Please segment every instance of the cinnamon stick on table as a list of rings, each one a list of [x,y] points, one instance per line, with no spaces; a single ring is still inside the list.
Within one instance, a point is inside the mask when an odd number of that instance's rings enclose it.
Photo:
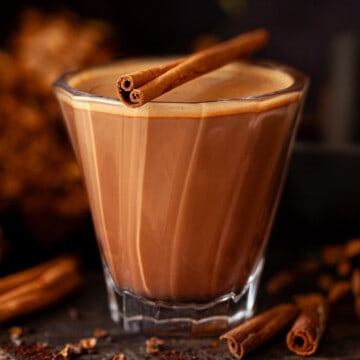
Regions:
[[[4,277],[0,278],[0,295],[19,286],[29,282],[35,279],[45,272],[48,269],[52,267],[62,266],[63,263],[68,263],[69,261],[73,262],[75,260],[67,256],[59,256],[54,259],[45,262],[27,269],[8,275]]]
[[[298,306],[291,304],[281,304],[273,308],[260,314],[235,328],[220,336],[220,339],[228,340],[227,341],[229,349],[233,356],[240,359],[246,354],[256,349],[285,329],[296,317],[299,312]]]
[[[355,312],[358,318],[360,319],[360,269],[355,268],[352,273],[351,278],[351,289],[353,294],[354,300]]]
[[[138,107],[146,103],[184,83],[218,68],[238,58],[244,57],[248,56],[265,45],[269,37],[267,30],[259,29],[252,32],[245,33],[215,46],[196,53],[185,58],[171,63],[131,74],[120,76],[117,82],[117,90],[120,100],[126,105],[130,107]]]
[[[286,342],[289,350],[299,355],[311,355],[317,350],[320,340],[324,331],[328,313],[328,305],[324,296],[318,293],[312,293],[314,294],[300,295],[296,297],[296,302],[300,309],[300,313],[293,326],[287,335]]]
[[[78,268],[79,262],[77,257],[71,256],[62,256],[55,259],[39,265],[24,271],[19,272],[0,279],[0,288],[4,289],[0,296],[0,323],[7,321],[7,320],[31,313],[52,304],[61,299],[77,288],[81,282],[81,277]]]

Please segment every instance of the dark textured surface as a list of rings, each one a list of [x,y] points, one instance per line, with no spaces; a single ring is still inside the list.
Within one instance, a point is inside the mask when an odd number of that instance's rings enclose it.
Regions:
[[[149,357],[145,351],[145,345],[146,337],[138,336],[127,337],[123,335],[119,327],[111,321],[107,306],[106,292],[102,273],[99,268],[84,270],[85,276],[85,284],[78,292],[63,302],[47,310],[22,319],[12,321],[2,326],[0,338],[2,342],[9,340],[7,329],[12,325],[22,326],[26,332],[22,339],[28,343],[41,342],[47,342],[53,349],[62,349],[66,343],[77,343],[80,339],[93,336],[94,328],[102,328],[108,331],[111,337],[100,339],[94,353],[84,354],[76,358],[82,359],[103,360],[112,358],[114,354],[125,353],[128,359],[143,359]],[[317,353],[309,358],[315,360],[353,360],[360,359],[360,320],[354,314],[352,298],[349,296],[331,309],[328,325]],[[151,359],[231,359],[225,343],[213,338],[204,339],[167,339],[165,346],[159,356],[151,355]],[[268,295],[265,290],[265,283],[271,274],[281,268],[289,268],[296,253],[283,246],[277,246],[275,241],[268,251],[268,258],[258,299],[258,311],[263,310],[278,302],[290,300],[293,289],[288,289],[275,296]],[[304,359],[289,352],[285,344],[285,334],[282,334],[268,344],[244,358],[254,360],[266,359],[271,360],[279,359],[283,360]],[[303,279],[302,283],[309,285],[314,280],[314,276]],[[309,290],[299,288],[301,281],[297,286],[296,292]],[[218,346],[210,346],[215,339]],[[37,358],[28,356],[20,359],[32,359]],[[313,255],[318,250],[313,250]]]

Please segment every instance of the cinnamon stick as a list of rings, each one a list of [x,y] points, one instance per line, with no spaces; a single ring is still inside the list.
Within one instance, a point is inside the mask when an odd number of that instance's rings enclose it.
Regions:
[[[0,278],[0,295],[8,291],[26,283],[33,280],[43,273],[48,269],[52,267],[56,267],[60,264],[69,260],[66,256],[60,256],[56,258],[51,260],[50,260],[38,265],[36,265],[28,269],[11,274],[4,277]]]
[[[178,60],[162,65],[143,70],[141,70],[125,75],[121,76],[118,80],[117,87],[118,85],[118,91],[130,92],[134,89],[139,87],[150,81],[163,74],[172,68],[180,64],[183,59],[178,59]]]
[[[355,313],[360,320],[360,269],[354,269],[351,276],[351,289],[353,294],[354,300]]]
[[[228,347],[232,355],[239,359],[240,359],[246,354],[256,349],[274,337],[288,326],[296,317],[299,311],[298,306],[291,304],[281,304],[260,314],[248,321],[231,330],[220,336],[220,339],[227,340]]]
[[[312,294],[297,296],[296,301],[301,311],[293,326],[287,335],[286,343],[289,350],[299,355],[311,355],[317,350],[320,340],[324,331],[328,312],[328,305],[326,299],[321,294],[315,293]]]
[[[81,277],[78,271],[78,262],[77,258],[70,256],[64,256],[39,266],[34,269],[29,269],[29,271],[34,270],[34,273],[37,273],[38,269],[43,267],[43,273],[27,281],[29,272],[25,272],[25,282],[23,276],[24,272],[16,273],[11,276],[18,281],[12,280],[12,284],[18,282],[19,285],[7,291],[0,295],[0,323],[35,311],[47,306],[61,299],[79,286],[81,282]]]
[[[13,298],[0,305],[0,323],[4,322],[11,319],[26,315],[44,308],[62,299],[77,288],[81,282],[81,278],[78,273],[68,278],[64,278],[53,284],[54,286],[47,287],[43,289],[37,289],[33,291],[29,291],[18,298]]]
[[[213,47],[203,50],[178,61],[166,65],[162,67],[152,68],[135,74],[120,76],[117,82],[117,90],[120,100],[126,105],[130,107],[138,107],[150,101],[180,85],[218,68],[238,58],[244,57],[248,56],[265,45],[269,37],[267,30],[259,29],[252,32],[245,33]]]

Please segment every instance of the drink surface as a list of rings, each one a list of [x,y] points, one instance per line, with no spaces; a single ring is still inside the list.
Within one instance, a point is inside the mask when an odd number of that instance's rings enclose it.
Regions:
[[[210,301],[217,297],[241,292],[261,257],[268,238],[282,185],[290,148],[296,127],[300,91],[244,101],[238,100],[197,103],[198,101],[255,96],[280,90],[292,85],[293,77],[281,71],[243,63],[234,63],[181,86],[142,108],[128,109],[115,100],[108,103],[98,98],[75,99],[61,91],[58,95],[70,136],[86,182],[95,228],[104,257],[117,287],[147,298],[179,302],[197,302]],[[116,99],[115,83],[119,75],[145,66],[144,61],[132,61],[79,73],[68,80],[69,84],[81,91]]]
[[[293,79],[287,74],[281,71],[274,69],[256,66],[249,63],[241,62],[230,64],[184,84],[161,96],[156,101],[192,102],[209,101],[215,100],[256,96],[271,93],[275,91],[289,87],[293,83]],[[142,69],[158,63],[156,60],[150,61],[137,60],[135,59],[122,62],[119,66],[112,66],[108,68],[103,68],[100,72],[96,69],[80,77],[75,78],[71,81],[71,85],[79,90],[96,95],[117,98],[115,83],[117,78],[120,74],[125,74],[138,69]]]

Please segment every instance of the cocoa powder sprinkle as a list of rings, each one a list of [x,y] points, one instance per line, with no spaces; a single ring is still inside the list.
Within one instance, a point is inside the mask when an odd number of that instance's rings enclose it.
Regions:
[[[17,360],[52,360],[56,358],[56,352],[54,348],[47,346],[40,346],[36,344],[22,342],[18,345],[11,341],[10,342],[1,344],[1,349],[7,354],[8,354]]]

